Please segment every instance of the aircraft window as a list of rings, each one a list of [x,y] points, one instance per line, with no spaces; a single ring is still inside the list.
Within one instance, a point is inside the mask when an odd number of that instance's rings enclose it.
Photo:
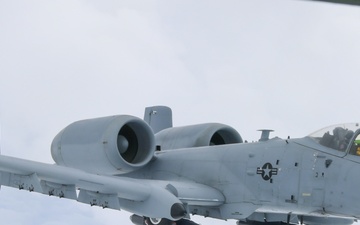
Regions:
[[[360,156],[360,134],[358,134],[356,138],[355,138],[353,143],[352,144],[350,151],[350,154]]]
[[[351,124],[345,124],[332,126],[325,128],[313,133],[314,134],[308,135],[311,137],[315,140],[320,144],[327,147],[337,150],[342,151],[346,151],[349,145],[351,140],[354,135],[354,131],[356,131],[359,127],[359,123],[353,123]]]

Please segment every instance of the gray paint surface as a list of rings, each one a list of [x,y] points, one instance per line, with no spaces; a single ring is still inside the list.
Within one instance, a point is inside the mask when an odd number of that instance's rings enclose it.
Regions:
[[[357,8],[338,5],[298,1],[238,1],[197,10],[203,3],[178,11],[179,6],[163,5],[155,9],[148,5],[142,7],[131,4],[120,5],[110,2],[99,5],[84,2],[38,3],[14,2],[3,7],[1,30],[7,35],[1,35],[1,82],[2,154],[52,163],[49,147],[52,139],[61,128],[76,120],[120,113],[142,116],[142,108],[150,104],[168,104],[174,108],[177,126],[212,121],[233,125],[247,141],[257,140],[260,136],[255,130],[262,128],[272,128],[276,130],[275,135],[285,138],[289,135],[299,137],[328,124],[354,120],[358,114],[357,107],[352,96],[356,96],[358,73],[358,45]],[[18,221],[53,224],[58,220],[68,224],[111,224],[115,221],[128,219],[126,212],[103,210],[69,201],[23,192],[3,187],[1,193],[3,210],[2,219],[7,220],[12,215],[12,225]],[[96,38],[100,33],[114,41],[104,43],[102,38]],[[27,200],[31,206],[25,206],[18,199]],[[168,36],[175,29],[182,35]],[[222,223],[217,220],[206,219],[207,223]],[[132,37],[137,34],[140,39],[126,38],[125,33]],[[62,210],[70,216],[66,218],[61,215]],[[202,32],[196,32],[196,26],[202,27]],[[120,16],[127,23],[118,23]],[[210,26],[203,26],[203,17]],[[175,22],[184,16],[188,19]],[[143,18],[147,26],[141,26]],[[145,63],[151,57],[151,65]],[[222,20],[210,15],[219,15]],[[340,87],[346,84],[346,91]],[[171,74],[171,82],[166,78]],[[122,9],[126,6],[131,12]],[[193,9],[195,13],[186,13]],[[234,224],[233,220],[225,224]]]

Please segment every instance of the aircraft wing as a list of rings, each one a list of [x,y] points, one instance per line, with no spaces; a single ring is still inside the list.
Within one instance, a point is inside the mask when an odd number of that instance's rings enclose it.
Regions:
[[[360,0],[312,0],[315,1],[329,2],[334,3],[347,4],[350,5],[360,5]]]
[[[0,155],[0,184],[11,187],[63,198],[72,199],[84,203],[105,208],[109,208],[118,210],[123,209],[141,215],[149,217],[165,218],[176,220],[184,217],[186,212],[183,203],[190,204],[212,206],[221,205],[224,201],[224,197],[219,191],[207,186],[190,182],[148,180],[114,176],[99,175],[86,172],[77,169],[54,165],[36,162]]]

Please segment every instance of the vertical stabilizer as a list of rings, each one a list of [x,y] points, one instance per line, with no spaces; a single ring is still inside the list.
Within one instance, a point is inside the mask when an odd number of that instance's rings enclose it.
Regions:
[[[164,129],[172,127],[172,109],[166,106],[152,106],[150,107],[146,107],[145,110],[144,119],[149,125],[152,129],[154,133],[156,133]]]

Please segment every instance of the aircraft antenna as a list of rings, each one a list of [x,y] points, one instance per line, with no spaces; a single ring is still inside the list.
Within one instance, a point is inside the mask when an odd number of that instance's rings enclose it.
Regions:
[[[272,132],[275,130],[267,129],[261,129],[257,131],[261,131],[261,136],[259,140],[259,142],[265,141],[269,140],[270,132]]]

